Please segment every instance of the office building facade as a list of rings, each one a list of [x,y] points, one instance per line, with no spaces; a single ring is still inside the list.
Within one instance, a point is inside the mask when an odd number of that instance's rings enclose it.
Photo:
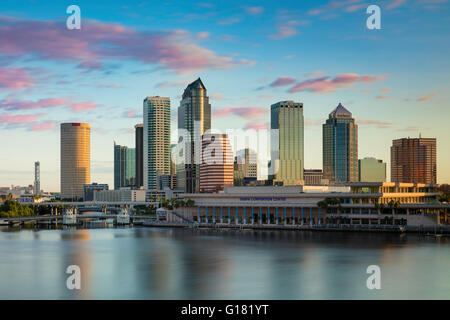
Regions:
[[[170,98],[156,96],[154,97],[148,97],[144,99],[143,106],[144,121],[143,134],[143,179],[145,189],[157,189],[157,175],[170,175]]]
[[[358,127],[351,113],[339,103],[338,107],[333,110],[329,115],[329,117],[323,125],[323,171],[324,179],[327,179],[331,182],[357,182],[359,178],[358,173]]]
[[[90,125],[86,123],[62,123],[60,127],[61,137],[60,144],[60,177],[61,199],[81,199],[83,196],[83,186],[90,183]]]
[[[273,176],[273,180],[274,184],[287,186],[292,185],[299,185],[303,183],[304,157],[304,127],[303,104],[291,101],[282,101],[271,106],[271,166],[269,174]]]
[[[391,181],[394,182],[417,183],[437,183],[436,149],[436,138],[423,138],[405,138],[394,140],[391,149]]]
[[[178,146],[179,152],[176,153],[179,157],[177,161],[177,188],[183,190],[188,193],[195,193],[200,191],[200,167],[202,143],[202,137],[207,131],[211,129],[211,107],[206,88],[199,77],[197,80],[188,85],[184,91],[178,110],[178,135],[179,133]]]
[[[94,199],[94,193],[105,190],[109,190],[109,186],[108,184],[104,184],[92,183],[93,184],[88,184],[84,185],[83,190],[84,188],[83,195],[83,201],[93,201]]]
[[[233,186],[234,161],[233,154],[227,134],[204,134],[202,141],[202,156],[200,168],[199,192],[216,193],[222,190],[226,186]]]
[[[358,163],[359,171],[359,182],[386,182],[386,164],[381,160],[375,158],[367,157],[366,158],[358,160],[359,164]]]
[[[135,165],[135,148],[129,148],[126,146],[119,145],[114,142],[114,189],[118,190],[119,189],[125,187],[135,187],[135,178],[136,174]]]
[[[143,124],[137,124],[135,127],[135,157],[136,179],[136,188],[139,188],[138,189],[144,185],[143,182],[143,169],[144,171],[143,163]]]
[[[304,179],[305,185],[321,185],[323,182],[323,171],[320,169],[304,169]]]

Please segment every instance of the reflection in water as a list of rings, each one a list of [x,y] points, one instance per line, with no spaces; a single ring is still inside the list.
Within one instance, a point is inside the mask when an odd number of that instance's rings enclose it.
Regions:
[[[329,232],[255,231],[137,228],[99,229],[13,230],[6,228],[0,228],[0,298],[5,299],[188,299],[385,299],[394,298],[415,299],[450,298],[450,244],[448,238],[421,237],[413,235],[343,233]],[[82,276],[82,290],[67,290],[65,269],[72,264],[80,266]],[[366,289],[367,267],[374,264],[380,266],[382,275],[382,290],[370,290]]]

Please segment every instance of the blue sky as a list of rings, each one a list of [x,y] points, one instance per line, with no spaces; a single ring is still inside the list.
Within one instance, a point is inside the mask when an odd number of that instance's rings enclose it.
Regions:
[[[91,141],[91,181],[113,184],[113,142],[134,147],[133,125],[142,121],[142,101],[147,96],[159,95],[171,97],[173,137],[176,137],[176,112],[183,89],[189,81],[201,77],[208,90],[213,110],[212,127],[222,130],[233,128],[264,128],[269,123],[269,105],[281,100],[293,100],[304,103],[305,123],[305,164],[307,168],[322,168],[322,124],[329,113],[340,102],[353,113],[359,125],[359,157],[374,156],[390,163],[389,149],[393,139],[410,136],[436,137],[438,141],[438,183],[450,182],[450,136],[448,128],[449,110],[450,4],[445,0],[391,0],[367,2],[356,0],[312,1],[216,1],[111,1],[3,1],[0,16],[0,131],[3,151],[0,155],[0,186],[33,183],[33,162],[39,160],[41,164],[41,184],[45,190],[59,191],[59,123],[72,121],[90,123],[92,128]],[[81,30],[66,30],[66,7],[76,3],[81,9]],[[378,4],[381,9],[381,30],[367,30],[366,25],[368,4]]]

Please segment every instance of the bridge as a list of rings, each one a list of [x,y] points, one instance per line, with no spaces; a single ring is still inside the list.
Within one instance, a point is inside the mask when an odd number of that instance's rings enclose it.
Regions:
[[[152,205],[157,205],[160,203],[157,201],[147,201],[149,202],[143,201],[88,201],[84,202],[78,201],[80,202],[41,202],[37,203],[33,202],[28,202],[22,203],[23,205],[34,206],[48,206],[52,207],[63,206],[73,207],[86,206],[94,207],[115,206],[120,206],[124,205],[128,206],[147,205],[145,206]]]
[[[32,216],[12,217],[8,217],[0,219],[4,222],[11,224],[15,224],[19,223],[20,224],[30,221],[34,221],[38,222],[40,221],[55,222],[63,219],[64,215],[42,215],[40,216]],[[92,219],[116,219],[118,215],[112,214],[77,214],[77,220]],[[130,215],[130,221],[132,222],[138,220],[153,220],[157,219],[153,216],[145,215]]]

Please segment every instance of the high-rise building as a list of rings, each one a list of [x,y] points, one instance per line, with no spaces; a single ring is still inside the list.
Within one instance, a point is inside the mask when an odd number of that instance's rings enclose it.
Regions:
[[[366,157],[358,160],[359,164],[359,182],[386,182],[386,164],[381,160],[374,158],[370,157]]]
[[[83,201],[93,201],[95,197],[94,193],[99,192],[104,190],[108,190],[109,188],[108,184],[103,184],[93,183],[91,184],[85,184],[83,188],[84,189],[83,196]]]
[[[393,140],[393,144],[391,147],[391,181],[394,182],[417,183],[437,183],[436,150],[436,138],[419,138],[405,138]]]
[[[273,177],[274,184],[287,186],[303,184],[304,156],[304,127],[303,104],[292,101],[283,101],[271,105],[271,158],[272,172],[270,173]]]
[[[208,192],[215,193],[223,190],[224,186],[233,186],[233,172],[234,163],[233,154],[229,140],[226,134],[212,134],[208,133],[203,136],[202,143],[202,155],[200,168],[199,191],[202,192]]]
[[[60,169],[61,199],[81,199],[83,196],[83,186],[90,183],[90,125],[86,123],[62,123],[60,128],[61,132],[60,149]]]
[[[323,184],[323,171],[320,169],[304,169],[304,179],[305,185],[319,185]]]
[[[140,188],[144,185],[143,180],[143,124],[137,124],[135,127],[135,143],[136,155],[135,159],[136,177],[136,188]]]
[[[329,117],[323,125],[323,171],[324,179],[327,179],[331,182],[355,182],[359,180],[358,171],[358,127],[351,113],[340,103],[329,115]]]
[[[41,193],[40,184],[40,162],[38,161],[36,162],[35,163],[35,171],[34,188],[34,194],[37,195]]]
[[[253,150],[249,148],[245,148],[238,151],[234,163],[234,185],[236,186],[245,185],[245,180],[256,180],[257,176],[257,154]]]
[[[134,187],[136,183],[135,182],[136,171],[135,168],[135,148],[129,148],[126,146],[119,145],[114,142],[114,189],[118,190],[119,189],[125,187]]]
[[[143,179],[145,189],[150,190],[157,189],[157,175],[170,175],[170,98],[156,96],[145,98],[143,104],[144,123],[143,134]]]
[[[177,188],[183,190],[188,193],[194,193],[199,192],[200,168],[202,141],[202,137],[207,131],[211,129],[211,107],[206,88],[199,77],[197,80],[188,85],[184,91],[178,110],[178,135],[179,133],[178,147],[180,150],[178,153],[179,158],[177,162]]]

